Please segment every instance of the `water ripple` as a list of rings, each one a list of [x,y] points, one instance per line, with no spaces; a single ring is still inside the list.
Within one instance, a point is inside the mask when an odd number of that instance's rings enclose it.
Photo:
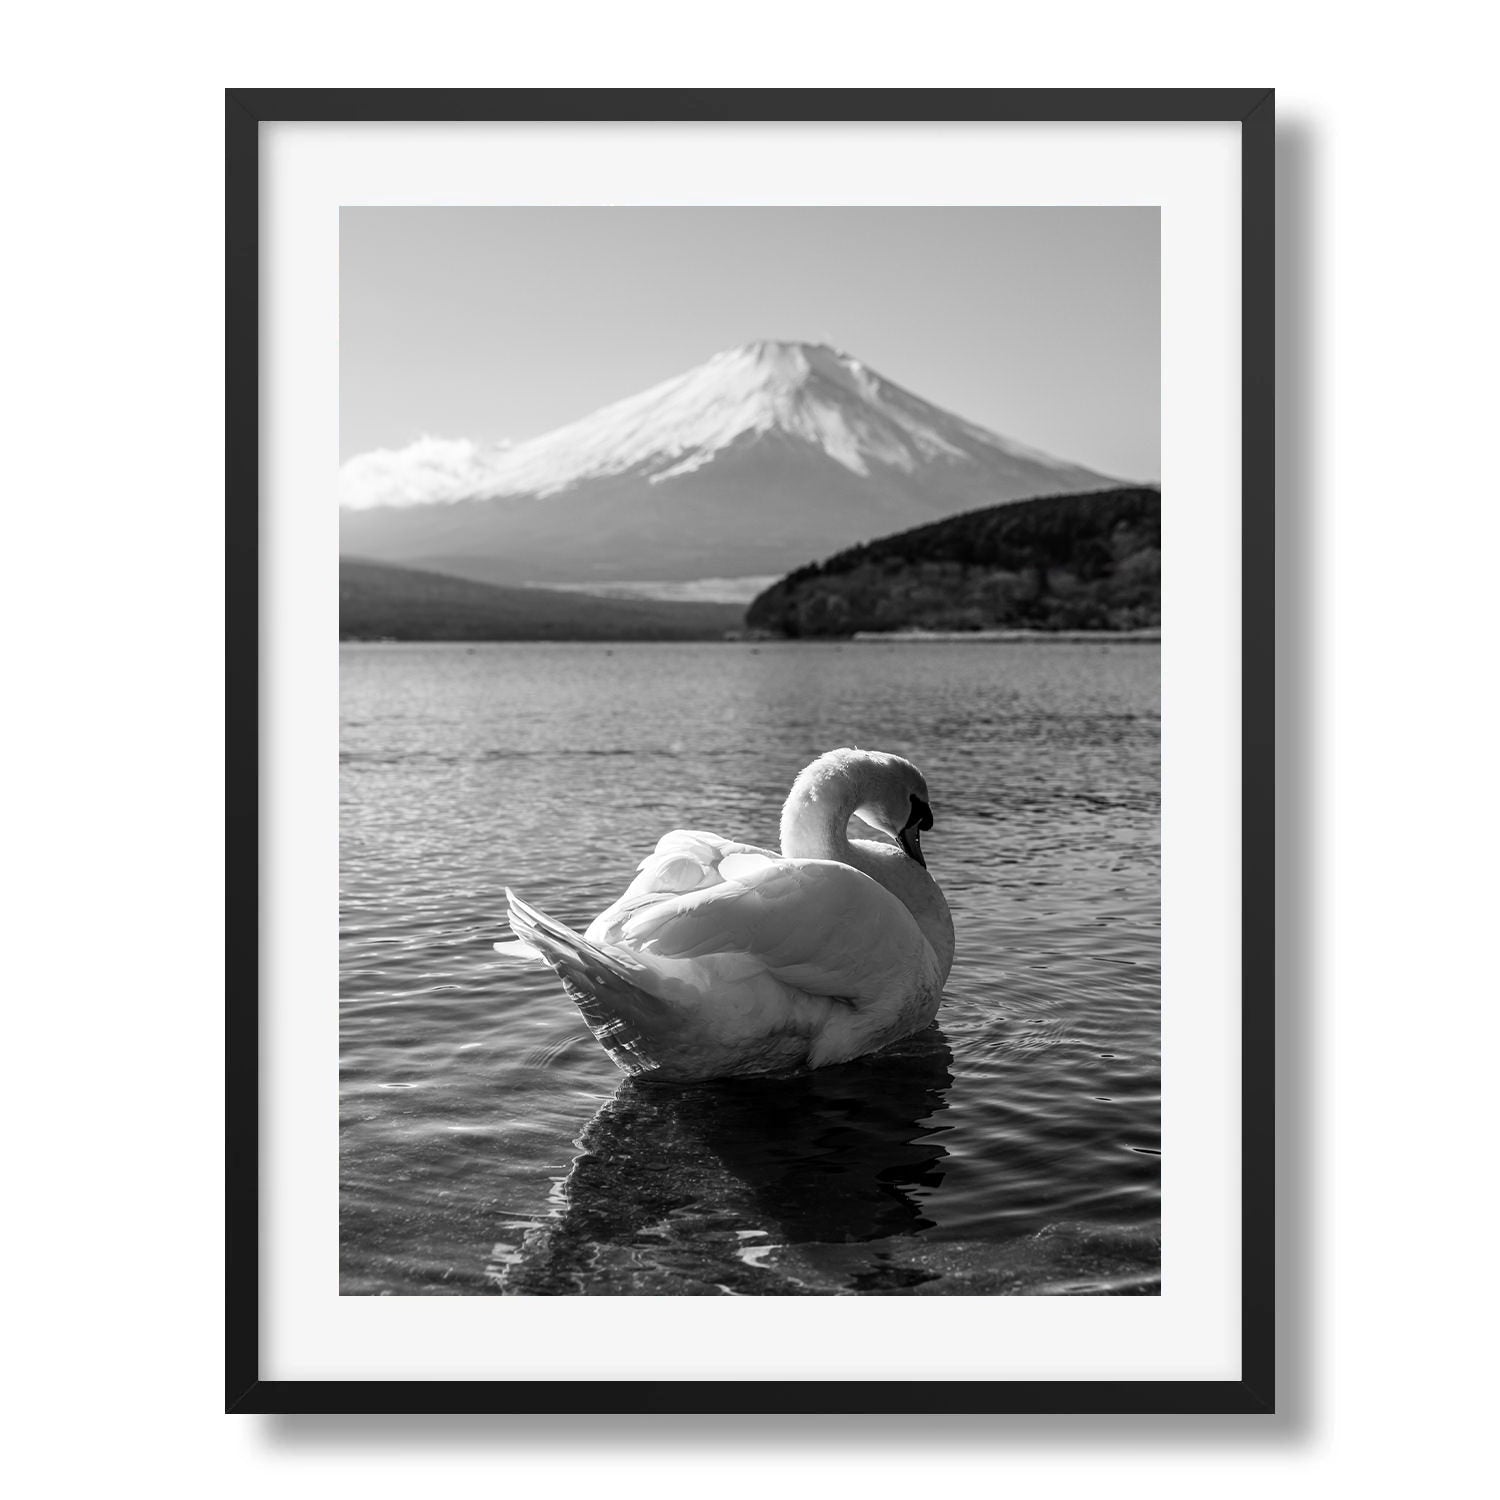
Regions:
[[[758,653],[731,646],[345,648],[343,654],[341,1012],[341,1289],[353,1295],[1155,1295],[1159,1290],[1158,652],[1043,643],[1000,650],[909,645],[900,652],[812,645]],[[906,752],[927,772],[936,816],[928,858],[953,907],[960,948],[937,1028],[880,1056],[801,1078],[662,1090],[624,1084],[548,973],[512,970],[494,959],[506,885],[580,926],[613,898],[666,827],[699,826],[770,841],[789,779],[816,752],[846,742]]]

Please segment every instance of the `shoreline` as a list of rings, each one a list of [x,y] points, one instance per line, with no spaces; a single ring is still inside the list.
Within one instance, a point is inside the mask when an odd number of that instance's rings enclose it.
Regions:
[[[477,647],[484,645],[672,645],[693,644],[770,646],[800,644],[899,643],[1026,643],[1030,642],[1160,644],[1161,630],[1117,631],[1040,631],[994,630],[944,632],[939,631],[859,632],[849,636],[788,637],[752,634],[693,637],[605,637],[601,636],[475,637],[450,637],[340,636],[339,645],[388,646],[392,645]]]
[[[1159,628],[1116,631],[1067,630],[985,629],[970,631],[934,631],[915,629],[890,632],[856,632],[846,639],[865,642],[1014,642],[1037,641],[1085,642],[1103,641],[1160,643],[1161,632]]]

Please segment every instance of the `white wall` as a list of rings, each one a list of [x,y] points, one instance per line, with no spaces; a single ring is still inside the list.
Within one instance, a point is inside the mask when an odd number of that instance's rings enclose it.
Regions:
[[[10,1124],[6,1364],[21,1412],[7,1467],[30,1466],[20,1492],[72,1494],[124,1485],[167,1496],[549,1492],[641,1486],[750,1494],[1036,1487],[1051,1496],[1318,1496],[1357,1489],[1474,1493],[1492,1461],[1494,977],[1488,955],[1495,829],[1496,346],[1493,56],[1478,4],[1366,9],[1337,3],[1070,5],[654,5],[651,28],[635,6],[508,10],[492,5],[148,4],[92,10],[28,8],[11,21],[4,107],[9,127],[7,666],[12,682],[10,816],[11,942],[5,1101]],[[220,88],[225,84],[1276,85],[1282,126],[1282,505],[1285,696],[1285,1416],[1228,1420],[886,1420],[264,1419],[221,1415],[217,835],[221,305]]]

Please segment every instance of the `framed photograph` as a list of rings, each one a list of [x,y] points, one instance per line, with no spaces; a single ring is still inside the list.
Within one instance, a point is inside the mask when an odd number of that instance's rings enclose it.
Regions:
[[[230,890],[260,925],[234,924],[228,960],[228,1411],[239,1412],[1274,1412],[1272,90],[385,91],[228,89],[226,98]]]

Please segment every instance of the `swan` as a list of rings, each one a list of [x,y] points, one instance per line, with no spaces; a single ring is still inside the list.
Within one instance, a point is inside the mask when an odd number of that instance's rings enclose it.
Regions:
[[[844,748],[820,755],[795,778],[781,815],[780,854],[698,830],[669,831],[641,863],[629,888],[580,935],[506,890],[513,940],[493,944],[504,958],[550,965],[613,1061],[628,1075],[679,1083],[825,1067],[869,1053],[926,1027],[935,1016],[954,953],[953,925],[943,893],[926,868],[918,836],[933,826],[927,783],[914,764],[893,754]]]

